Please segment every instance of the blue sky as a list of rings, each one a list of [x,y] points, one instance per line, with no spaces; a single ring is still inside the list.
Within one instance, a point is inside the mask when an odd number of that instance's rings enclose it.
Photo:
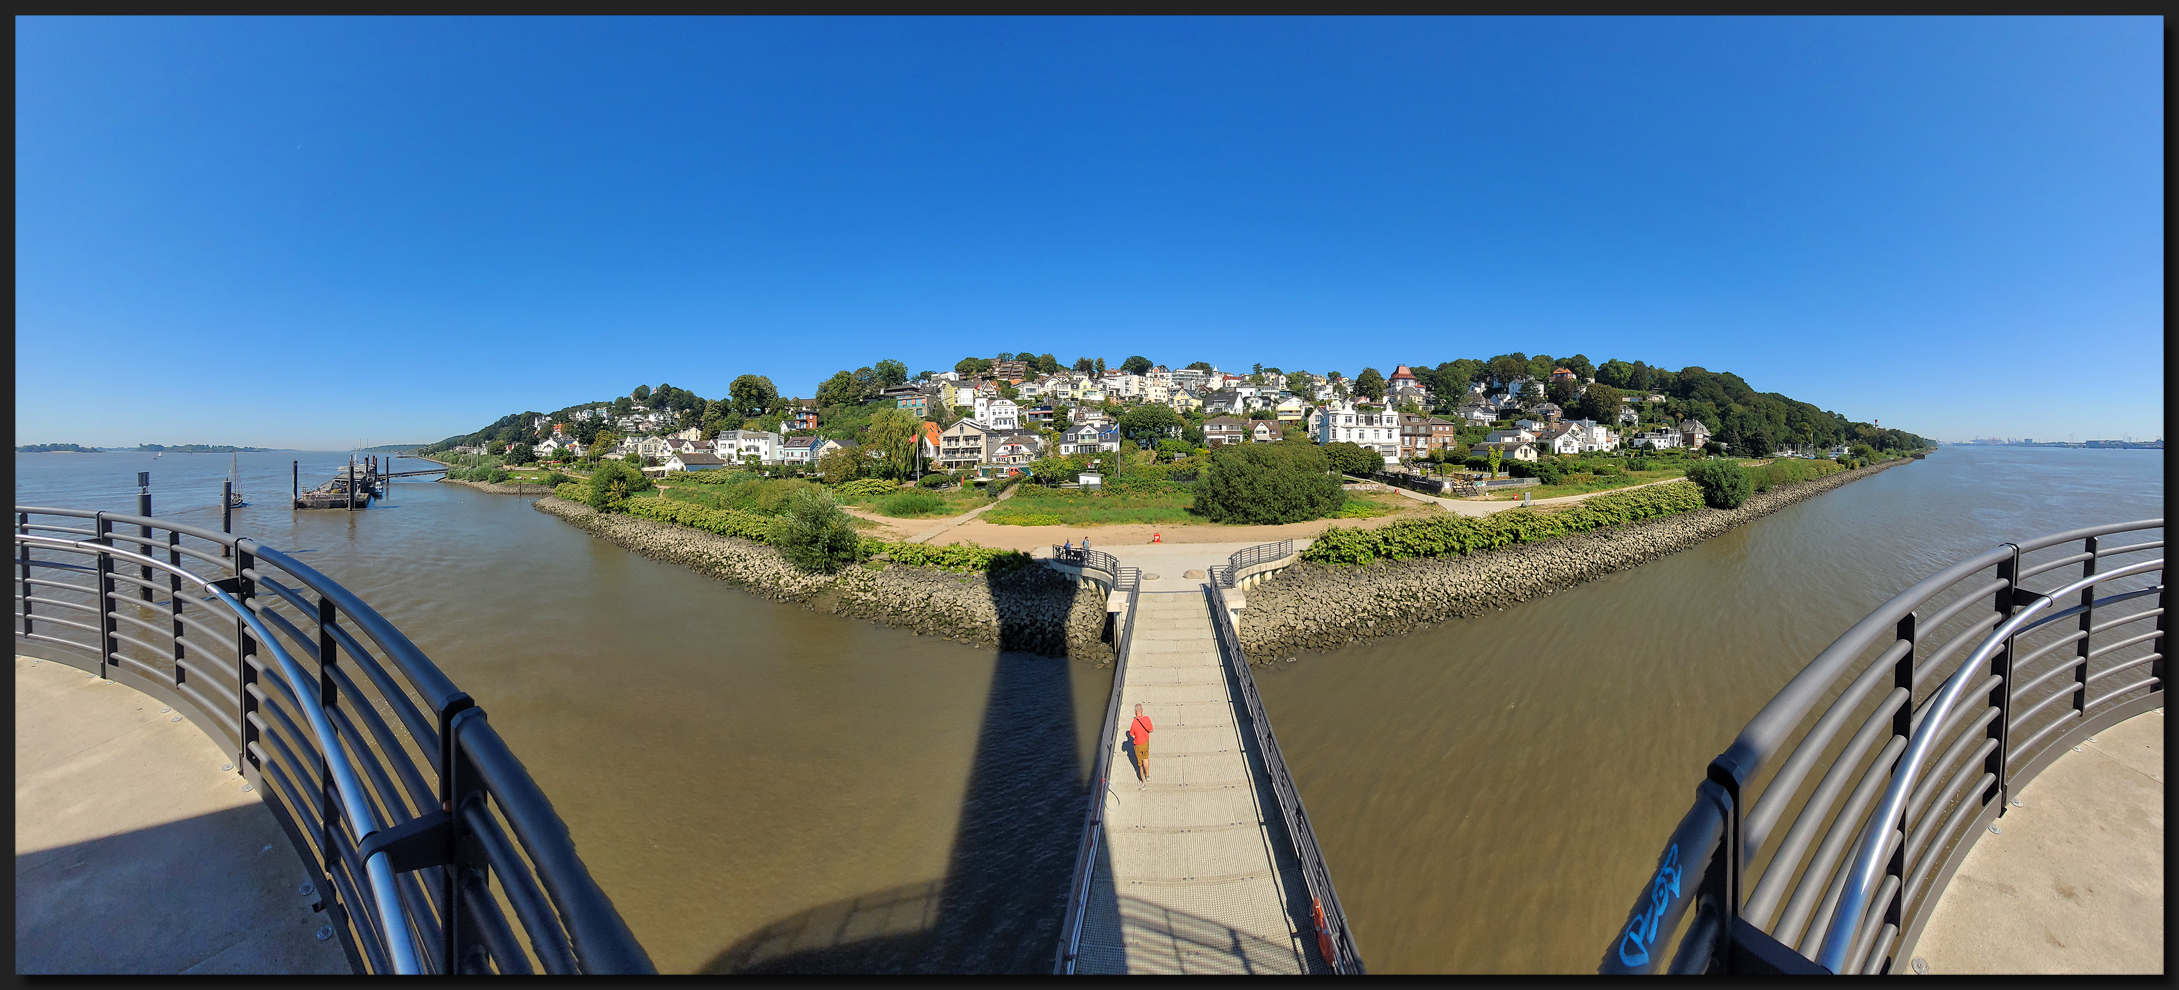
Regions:
[[[16,442],[198,442],[310,447],[438,440],[518,409],[546,410],[666,381],[710,397],[751,371],[800,396],[831,372],[892,357],[919,371],[998,350],[1341,371],[1518,351],[1735,371],[1756,387],[1938,438],[2161,436],[2163,416],[2163,46],[2160,20],[1495,20],[65,20],[16,20]]]

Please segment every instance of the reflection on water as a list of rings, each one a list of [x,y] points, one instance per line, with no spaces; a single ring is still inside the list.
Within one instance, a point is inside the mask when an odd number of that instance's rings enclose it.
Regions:
[[[1793,673],[1875,606],[1941,566],[2011,539],[2163,514],[2162,452],[1950,448],[1773,514],[1682,553],[1488,615],[1276,665],[1258,680],[1366,959],[1374,972],[1592,972],[1655,861],[1659,845],[1687,808],[1704,767]]]
[[[302,459],[305,488],[331,475],[347,454],[240,454],[250,508],[236,512],[236,531],[292,550],[381,609],[476,698],[556,803],[590,866],[663,972],[1047,972],[1081,823],[1083,782],[1111,684],[1109,668],[973,648],[771,602],[594,539],[509,497],[427,482],[397,482],[387,503],[358,513],[285,509],[291,460]],[[1506,610],[1267,669],[1258,681],[1372,971],[1592,972],[1706,763],[1795,670],[1876,604],[1942,564],[2014,537],[2162,514],[2161,452],[1952,448],[1811,500],[1673,556]],[[228,455],[17,455],[18,502],[134,511],[134,472],[152,469],[157,514],[213,527]]]

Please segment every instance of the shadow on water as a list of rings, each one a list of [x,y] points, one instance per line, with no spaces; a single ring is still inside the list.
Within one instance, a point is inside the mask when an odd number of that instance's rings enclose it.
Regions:
[[[1050,643],[1052,615],[1065,616],[1079,592],[1071,583],[1018,574],[990,579],[1000,618],[998,654],[945,875],[939,879],[877,891],[792,914],[742,939],[703,967],[703,973],[831,974],[958,973],[1048,973],[1069,888],[1084,806],[1087,776],[1080,755],[1069,660],[1019,651],[1020,647]]]

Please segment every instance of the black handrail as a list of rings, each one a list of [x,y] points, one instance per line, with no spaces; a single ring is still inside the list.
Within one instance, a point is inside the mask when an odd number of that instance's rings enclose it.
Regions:
[[[1105,800],[1117,739],[1123,687],[1139,598],[1140,569],[1123,567],[1119,587],[1126,593],[1125,616],[1116,643],[1112,689],[1099,739],[1098,756],[1089,779],[1088,800],[1054,969],[1055,975],[1073,975],[1093,881],[1097,849],[1101,843]]]
[[[1234,588],[1239,570],[1246,567],[1291,557],[1294,552],[1292,539],[1278,541],[1247,547],[1230,555],[1228,564],[1223,570],[1215,583],[1224,588]]]
[[[1222,654],[1237,681],[1287,830],[1300,863],[1303,877],[1313,901],[1312,923],[1317,927],[1320,952],[1335,973],[1359,975],[1365,971],[1308,815],[1272,730],[1227,605],[1225,589],[1231,586],[1231,570],[1216,567],[1208,588],[1210,617]],[[1272,552],[1280,544],[1263,544],[1234,555],[1235,560],[1249,554],[1252,562],[1274,560],[1292,552],[1289,540],[1283,553]]]
[[[1668,965],[1671,972],[1830,972],[1813,961],[1832,929],[1829,960],[1842,972],[1880,973],[1910,952],[1943,889],[1982,828],[2005,812],[2007,798],[2078,740],[2163,703],[2165,604],[2161,557],[2128,560],[2164,547],[2161,539],[2105,546],[2105,537],[2162,529],[2161,518],[2075,530],[1986,550],[1914,584],[1858,622],[1788,682],[1711,765],[1649,884],[1599,968],[1606,973],[1648,973]],[[1876,813],[1890,814],[1891,860],[1873,886],[1867,872]],[[2146,664],[2150,675],[2091,696],[2090,685]],[[1848,884],[1849,846],[1861,840],[1861,880]],[[1696,915],[1674,950],[1666,944],[1691,909]],[[1790,825],[1774,844],[1771,833],[1791,813]],[[2047,594],[2024,583],[2045,574]],[[2049,662],[2070,644],[2071,656]],[[2056,572],[2079,565],[2071,579]],[[1856,721],[1846,743],[1835,742]]]
[[[1081,547],[1070,547],[1054,545],[1052,560],[1057,563],[1078,567],[1085,571],[1098,571],[1107,575],[1109,581],[1117,588],[1121,567],[1116,557],[1108,553]]]
[[[582,862],[550,802],[476,707],[401,631],[348,590],[278,549],[220,532],[153,518],[48,507],[16,507],[18,652],[48,657],[139,689],[170,704],[233,754],[239,774],[260,793],[302,858],[316,867],[322,900],[354,968],[370,972],[530,972],[532,955],[546,972],[653,973],[656,968]],[[488,884],[499,876],[531,940],[516,940]],[[97,625],[54,618],[54,605],[99,615]],[[116,561],[164,574],[164,584],[117,572]],[[166,593],[167,602],[137,601],[136,585]],[[350,766],[337,793],[325,771]],[[60,525],[43,517],[90,520],[89,528]],[[157,612],[171,632],[145,617]],[[89,568],[55,556],[90,560]]]

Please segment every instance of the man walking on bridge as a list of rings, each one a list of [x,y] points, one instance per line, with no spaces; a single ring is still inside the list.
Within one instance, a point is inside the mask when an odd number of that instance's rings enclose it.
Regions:
[[[1135,716],[1128,731],[1133,743],[1138,771],[1139,781],[1146,782],[1149,775],[1148,766],[1148,741],[1153,728],[1152,720],[1143,713],[1143,707],[1139,702],[1135,707]]]

